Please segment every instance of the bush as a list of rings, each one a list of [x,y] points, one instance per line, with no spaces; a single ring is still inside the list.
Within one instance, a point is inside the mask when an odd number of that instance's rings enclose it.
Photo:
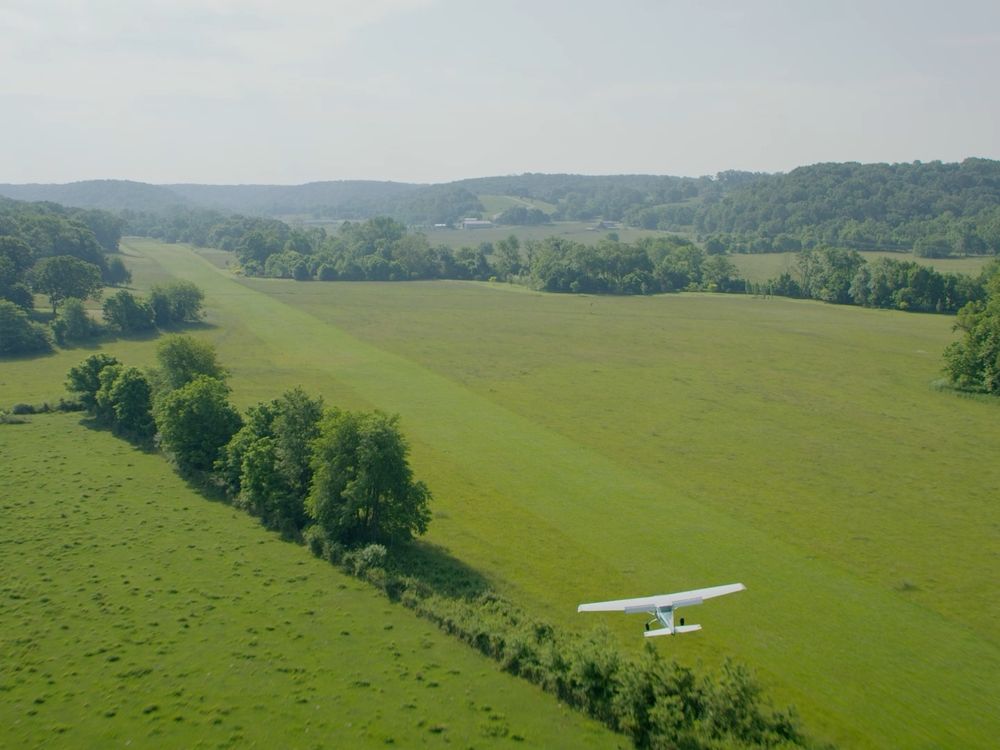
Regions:
[[[90,317],[86,310],[82,301],[76,298],[69,298],[64,301],[56,319],[52,324],[52,329],[56,339],[60,344],[64,344],[76,341],[81,341],[93,337],[98,331],[98,326]]]
[[[149,303],[123,289],[118,291],[104,302],[103,309],[103,315],[106,322],[111,328],[116,329],[125,334],[150,330],[154,328],[154,317],[153,310]]]
[[[43,326],[30,320],[27,314],[22,308],[7,300],[0,299],[0,355],[23,354],[51,351],[52,347],[48,330]]]
[[[168,393],[158,399],[155,409],[155,420],[162,446],[173,455],[179,467],[185,471],[206,471],[211,470],[222,449],[240,427],[242,421],[239,414],[228,401],[229,388],[220,381],[201,374],[186,385]]]

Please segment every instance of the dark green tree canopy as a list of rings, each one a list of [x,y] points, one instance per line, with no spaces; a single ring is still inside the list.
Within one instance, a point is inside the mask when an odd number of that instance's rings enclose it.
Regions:
[[[22,308],[9,300],[0,299],[0,355],[8,355],[25,354],[49,351],[52,347],[47,334],[47,329],[31,320]]]
[[[206,376],[221,380],[228,374],[217,360],[216,352],[210,343],[185,335],[171,335],[164,338],[157,346],[157,357],[159,364],[158,374],[165,388],[170,390],[182,387],[199,376]]]
[[[268,403],[262,403],[248,410],[245,423],[223,450],[216,465],[216,470],[236,502],[262,518],[268,525],[292,532],[300,531],[307,522],[304,503],[312,478],[312,441],[319,435],[319,422],[323,412],[322,399],[312,399],[299,387]]]
[[[155,327],[153,310],[148,302],[126,290],[120,289],[105,301],[102,308],[104,320],[111,328],[127,334],[151,330]]]
[[[335,539],[349,545],[369,543],[391,544],[405,541],[425,532],[430,519],[429,504],[431,495],[425,484],[414,480],[407,460],[408,446],[398,427],[398,418],[379,413],[329,412],[320,423],[320,435],[313,444],[313,482],[307,505],[308,514]]]
[[[951,344],[945,351],[945,370],[952,382],[964,388],[1000,395],[1000,262],[994,261],[991,267],[984,271],[988,293],[987,300],[980,302],[971,302],[959,312],[955,328],[963,332],[963,338]]]
[[[32,284],[35,290],[48,295],[54,313],[62,301],[71,297],[82,299],[96,297],[103,287],[101,269],[93,264],[68,255],[42,258],[32,269]]]
[[[241,419],[238,412],[228,401],[229,389],[223,382],[205,375],[198,375],[191,381],[157,399],[154,411],[155,421],[162,447],[172,455],[180,468],[186,471],[208,471],[212,469],[222,449],[241,426]]]
[[[86,409],[93,413],[97,405],[96,396],[101,386],[100,375],[105,368],[112,366],[120,366],[121,362],[112,356],[102,353],[90,356],[78,365],[70,369],[67,378],[66,386],[68,391],[76,396]]]

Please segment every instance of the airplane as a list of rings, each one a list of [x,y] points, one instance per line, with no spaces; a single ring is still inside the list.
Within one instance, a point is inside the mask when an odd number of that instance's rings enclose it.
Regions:
[[[741,583],[723,585],[675,593],[628,599],[581,604],[577,607],[579,612],[608,611],[621,611],[626,614],[645,613],[653,616],[645,625],[645,637],[653,637],[698,631],[702,628],[700,624],[685,625],[682,617],[678,626],[674,624],[674,610],[681,607],[701,604],[704,600],[745,590],[747,588]],[[650,631],[651,625],[658,622],[664,626]]]

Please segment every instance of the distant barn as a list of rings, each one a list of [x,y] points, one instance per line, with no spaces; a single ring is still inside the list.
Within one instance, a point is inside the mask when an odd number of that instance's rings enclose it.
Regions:
[[[474,218],[465,218],[462,223],[463,229],[481,229],[493,227],[493,221],[485,220]]]

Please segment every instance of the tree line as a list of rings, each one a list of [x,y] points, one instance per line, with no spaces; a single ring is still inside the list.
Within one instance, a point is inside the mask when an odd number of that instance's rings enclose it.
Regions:
[[[231,500],[290,537],[299,537],[310,525],[344,548],[376,543],[395,545],[427,530],[431,495],[425,484],[414,479],[407,458],[409,448],[399,429],[398,418],[379,413],[355,413],[327,406],[297,388],[270,402],[258,404],[241,415],[229,401],[228,374],[209,344],[186,335],[169,335],[157,345],[157,366],[145,373],[104,354],[94,354],[68,372],[66,387],[98,422],[137,442],[157,445],[187,475],[199,477],[224,488]]]
[[[130,274],[118,254],[122,223],[118,218],[104,211],[71,209],[48,203],[28,203],[0,198],[0,355],[39,352],[51,350],[53,337],[61,341],[66,337],[93,335],[81,301],[99,296],[105,285],[116,286],[130,281]],[[47,326],[38,320],[34,310],[35,294],[47,294],[53,317],[62,310],[62,315]]]
[[[792,711],[776,711],[767,705],[760,687],[746,668],[727,662],[718,675],[698,672],[663,659],[649,646],[638,658],[622,654],[604,630],[587,635],[564,633],[522,611],[452,563],[427,564],[411,541],[429,526],[431,493],[424,483],[414,479],[408,460],[408,444],[400,432],[398,417],[375,412],[352,412],[330,407],[298,388],[251,407],[242,416],[229,401],[228,374],[210,345],[185,335],[165,337],[157,346],[157,366],[144,372],[103,353],[92,355],[68,372],[67,388],[98,422],[135,441],[159,446],[185,474],[222,489],[233,504],[258,517],[264,525],[305,543],[313,553],[378,587],[387,596],[498,662],[504,670],[533,682],[571,706],[623,734],[641,748],[810,747]]]

